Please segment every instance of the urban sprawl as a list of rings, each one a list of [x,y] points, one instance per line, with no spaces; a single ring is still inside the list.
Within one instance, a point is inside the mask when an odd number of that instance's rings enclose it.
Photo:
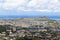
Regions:
[[[32,18],[24,18],[10,19],[0,19],[0,40],[60,40],[60,20],[57,20],[51,19],[47,17],[43,16],[44,17]]]

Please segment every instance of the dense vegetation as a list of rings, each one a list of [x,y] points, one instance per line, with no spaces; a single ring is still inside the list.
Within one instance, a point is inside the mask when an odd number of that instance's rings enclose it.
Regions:
[[[0,40],[4,40],[6,39],[0,38]]]
[[[6,27],[1,25],[0,26],[0,33],[3,32],[7,31],[6,30]]]

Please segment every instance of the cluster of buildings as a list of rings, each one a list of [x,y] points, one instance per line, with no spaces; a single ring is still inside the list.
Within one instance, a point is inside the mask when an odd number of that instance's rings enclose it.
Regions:
[[[59,26],[59,21],[56,21],[56,20],[52,20],[46,17],[41,17],[41,18],[21,18],[21,19],[14,19],[14,20],[11,19],[11,20],[8,19],[8,20],[2,20],[2,21],[0,21],[0,25],[5,26],[6,29],[6,31],[0,33],[0,37],[1,37],[7,40],[16,40],[17,37],[25,37],[26,36],[30,38],[30,37],[38,36],[38,37],[43,37],[41,36],[42,35],[41,32],[55,31],[55,32],[60,32],[60,26]],[[47,37],[51,37],[51,35],[47,33],[45,33],[48,34]],[[60,35],[60,34],[59,35]],[[59,36],[60,37],[60,36]]]

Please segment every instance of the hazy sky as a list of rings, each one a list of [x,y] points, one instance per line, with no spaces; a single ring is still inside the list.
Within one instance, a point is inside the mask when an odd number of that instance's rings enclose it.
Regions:
[[[56,15],[54,16],[59,15],[60,17],[60,0],[0,0],[0,15]]]

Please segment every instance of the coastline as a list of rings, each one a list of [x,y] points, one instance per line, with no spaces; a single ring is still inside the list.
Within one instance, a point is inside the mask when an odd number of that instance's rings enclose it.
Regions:
[[[35,18],[44,17],[42,16],[0,16],[0,19],[14,19],[25,18]],[[45,16],[45,17],[55,20],[60,20],[60,16]]]

